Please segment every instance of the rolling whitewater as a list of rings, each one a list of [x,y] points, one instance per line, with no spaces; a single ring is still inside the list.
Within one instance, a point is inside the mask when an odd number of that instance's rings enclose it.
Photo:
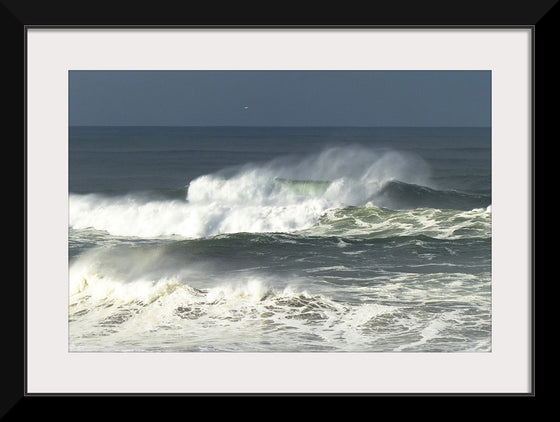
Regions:
[[[491,130],[487,128],[374,128],[174,127],[73,127],[69,128],[69,351],[75,352],[491,352],[491,217]]]

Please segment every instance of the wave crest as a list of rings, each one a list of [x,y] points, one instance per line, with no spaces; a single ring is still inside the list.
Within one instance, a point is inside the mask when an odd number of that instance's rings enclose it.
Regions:
[[[318,154],[298,158],[283,157],[261,165],[250,165],[201,176],[190,182],[185,199],[153,199],[132,195],[109,197],[98,194],[70,195],[70,227],[77,229],[92,228],[106,231],[114,235],[152,237],[177,235],[188,238],[197,238],[229,233],[248,232],[290,232],[312,228],[327,211],[352,206],[363,206],[369,203],[390,208],[411,208],[424,207],[470,209],[487,205],[490,198],[453,192],[443,192],[429,188],[429,168],[421,158],[411,154],[394,151],[368,149],[361,147],[328,149]]]

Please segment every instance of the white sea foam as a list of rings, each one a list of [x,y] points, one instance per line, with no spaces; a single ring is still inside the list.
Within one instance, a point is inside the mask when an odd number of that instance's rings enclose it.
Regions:
[[[216,275],[207,275],[204,266],[183,263],[181,268],[175,268],[166,246],[147,247],[98,248],[74,258],[69,269],[69,318],[72,350],[130,350],[204,351],[253,350],[304,351],[307,343],[316,347],[318,339],[327,350],[351,351],[355,350],[390,351],[403,345],[403,351],[436,348],[444,330],[455,329],[451,317],[466,324],[476,323],[478,317],[469,314],[453,316],[450,312],[463,312],[452,303],[459,297],[482,311],[488,308],[490,293],[489,289],[473,290],[473,285],[484,281],[470,274],[450,273],[411,274],[407,273],[380,276],[376,283],[355,285],[349,280],[342,292],[327,283],[317,281],[322,272],[343,271],[349,268],[338,266],[319,267],[309,279],[284,274],[281,278],[256,270],[248,272],[223,272]],[[451,299],[451,307],[443,306],[435,321],[433,310],[424,311],[422,305],[405,311],[402,304],[436,302],[443,304]],[[343,298],[350,294],[354,299],[349,301]]]
[[[271,288],[266,281],[258,277],[253,277],[243,281],[228,281],[203,290],[193,288],[185,284],[159,281],[150,286],[143,282],[134,282],[131,287],[124,283],[98,279],[92,280],[77,293],[71,296],[69,319],[71,342],[75,350],[102,350],[108,348],[115,350],[147,350],[164,348],[166,339],[173,337],[174,350],[210,351],[217,339],[221,351],[243,349],[258,350],[261,341],[265,351],[277,342],[276,350],[304,350],[306,341],[319,336],[325,340],[326,348],[330,344],[337,344],[336,349],[350,350],[360,344],[360,325],[366,323],[376,316],[393,311],[393,307],[373,304],[353,305],[341,304],[323,295],[315,295],[291,286],[280,289]]]
[[[69,198],[69,226],[76,229],[93,228],[106,231],[114,235],[149,237],[177,235],[190,238],[195,238],[235,232],[290,232],[311,227],[326,210],[349,205],[364,205],[385,182],[396,179],[409,182],[426,183],[428,172],[427,166],[419,157],[392,151],[379,151],[357,148],[333,148],[312,156],[295,159],[278,159],[261,166],[247,165],[227,177],[220,173],[202,176],[190,182],[186,200],[148,200],[130,195],[118,197],[108,197],[95,194],[83,195],[71,194]],[[304,190],[300,181],[309,181]],[[295,181],[291,183],[278,183],[278,180]]]
[[[451,307],[436,314],[418,309],[405,311],[401,305],[403,288],[415,301],[428,299],[427,293],[418,285],[416,290],[408,291],[404,284],[399,286],[400,298],[388,300],[379,295],[376,287],[360,287],[366,301],[340,302],[328,297],[328,290],[321,294],[314,294],[293,286],[276,288],[264,278],[255,275],[243,280],[224,281],[206,289],[195,289],[187,284],[161,280],[150,285],[145,282],[133,282],[131,287],[124,283],[99,279],[93,280],[77,293],[71,296],[69,318],[72,350],[79,351],[111,350],[128,351],[142,350],[191,351],[267,351],[306,351],[306,344],[316,351],[319,343],[328,351],[406,351],[439,350],[448,346],[447,340],[449,332],[460,333],[460,324],[478,324],[478,319]],[[474,343],[470,346],[475,350],[488,350],[488,345]],[[380,304],[373,301],[377,294]]]
[[[333,209],[326,211],[317,224],[308,230],[313,235],[365,235],[382,238],[384,237],[424,235],[441,239],[457,239],[467,237],[491,237],[491,212],[487,209],[474,209],[470,211],[450,210],[442,210],[430,208],[423,208],[408,210],[389,210],[371,206],[357,210],[344,208],[340,209]]]

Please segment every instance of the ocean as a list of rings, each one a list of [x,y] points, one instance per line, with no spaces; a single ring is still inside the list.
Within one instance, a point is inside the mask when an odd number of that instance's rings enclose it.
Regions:
[[[68,351],[75,352],[488,352],[492,351],[491,221],[491,128],[197,127],[69,127]]]

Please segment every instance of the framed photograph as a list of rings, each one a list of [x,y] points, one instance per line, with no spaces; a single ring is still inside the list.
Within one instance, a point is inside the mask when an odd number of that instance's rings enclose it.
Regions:
[[[475,21],[467,25],[217,25],[41,25],[24,22],[25,96],[25,242],[23,388],[7,406],[9,410],[20,397],[115,395],[181,396],[300,395],[497,395],[534,396],[534,128],[535,21],[482,26]]]

